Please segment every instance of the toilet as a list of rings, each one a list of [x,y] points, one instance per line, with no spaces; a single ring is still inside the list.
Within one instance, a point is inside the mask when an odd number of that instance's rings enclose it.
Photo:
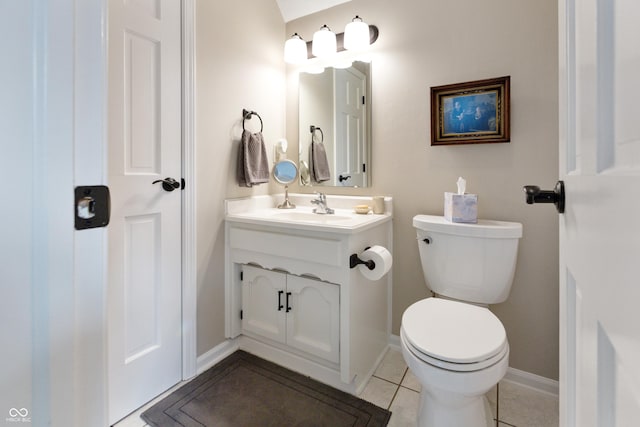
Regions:
[[[422,385],[417,426],[422,427],[486,427],[494,424],[485,394],[505,376],[509,359],[509,346],[503,324],[486,306],[505,301],[509,294],[515,271],[519,239],[522,235],[522,225],[514,222],[480,220],[475,224],[453,223],[440,216],[418,215],[413,218],[413,224],[416,229],[419,251],[423,272],[427,283],[436,296],[417,301],[405,310],[402,317],[400,335],[402,354],[408,366]]]

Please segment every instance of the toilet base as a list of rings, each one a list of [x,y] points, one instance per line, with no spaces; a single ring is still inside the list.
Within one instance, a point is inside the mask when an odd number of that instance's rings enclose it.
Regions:
[[[401,327],[401,350],[405,361],[422,386],[417,424],[418,427],[488,427],[495,425],[490,407],[485,394],[505,376],[508,365],[508,353],[497,363],[487,368],[478,371],[466,372],[459,372],[444,370],[429,364],[418,358],[408,348],[403,329]]]
[[[495,423],[489,403],[485,396],[476,396],[462,399],[457,394],[453,399],[449,399],[441,393],[436,397],[423,390],[420,395],[420,404],[417,423],[417,427],[457,427],[461,426],[470,427],[493,427]]]

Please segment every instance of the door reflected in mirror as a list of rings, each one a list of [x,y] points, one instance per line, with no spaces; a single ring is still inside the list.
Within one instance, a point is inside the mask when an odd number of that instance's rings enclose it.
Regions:
[[[371,151],[371,110],[370,89],[371,85],[370,64],[356,61],[351,67],[345,69],[328,67],[320,74],[299,73],[299,158],[301,185],[323,186],[366,187],[371,185],[370,155]]]

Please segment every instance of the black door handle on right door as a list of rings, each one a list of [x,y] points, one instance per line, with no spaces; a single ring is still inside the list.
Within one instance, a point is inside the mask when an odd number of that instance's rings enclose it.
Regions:
[[[533,185],[527,185],[523,187],[526,194],[526,204],[545,203],[554,203],[559,214],[563,214],[565,210],[565,196],[564,181],[558,181],[555,186],[554,190],[541,190],[540,187]]]

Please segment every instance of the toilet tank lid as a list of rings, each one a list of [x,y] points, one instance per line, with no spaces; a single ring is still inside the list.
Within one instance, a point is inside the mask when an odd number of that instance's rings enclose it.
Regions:
[[[475,224],[463,223],[454,223],[447,220],[442,216],[426,215],[416,215],[413,219],[413,225],[416,229],[463,236],[475,237],[498,238],[518,238],[522,237],[522,224],[514,222],[480,219]]]

